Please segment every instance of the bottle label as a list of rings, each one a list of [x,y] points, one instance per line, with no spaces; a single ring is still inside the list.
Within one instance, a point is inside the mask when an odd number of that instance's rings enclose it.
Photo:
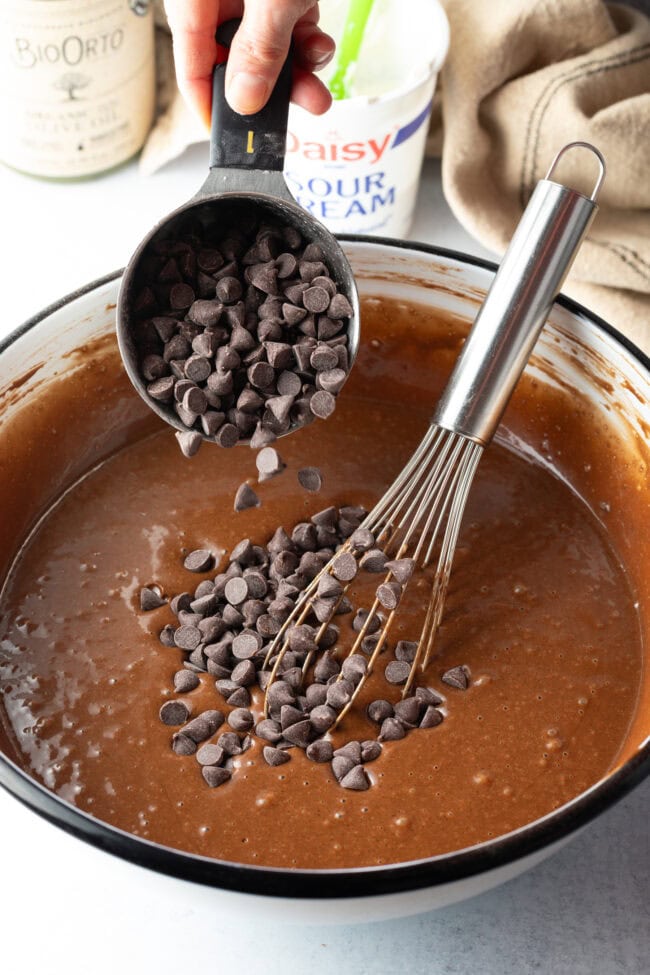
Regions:
[[[5,163],[31,174],[54,178],[86,176],[111,168],[131,157],[142,147],[152,121],[155,95],[153,13],[147,0],[2,0],[0,7],[0,110],[3,121],[0,154]]]

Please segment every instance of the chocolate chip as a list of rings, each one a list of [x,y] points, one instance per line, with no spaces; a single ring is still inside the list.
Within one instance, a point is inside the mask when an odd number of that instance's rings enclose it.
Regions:
[[[314,679],[319,682],[325,683],[334,676],[339,675],[340,667],[337,661],[329,654],[325,653],[317,662],[314,669]]]
[[[205,766],[220,766],[225,758],[225,754],[223,750],[219,745],[213,744],[204,744],[196,751],[196,758],[200,765]]]
[[[319,390],[310,398],[309,405],[311,411],[317,418],[326,419],[333,413],[336,403],[334,395],[326,390]]]
[[[334,750],[334,756],[343,756],[351,760],[354,765],[361,763],[361,741],[354,740]]]
[[[385,569],[390,571],[397,583],[402,586],[406,585],[412,576],[415,564],[413,559],[407,558],[397,560],[393,560],[386,562]]]
[[[220,428],[214,440],[221,446],[225,448],[230,448],[235,446],[239,439],[239,430],[233,423],[224,423]]]
[[[176,726],[184,724],[190,716],[191,711],[188,705],[184,701],[176,700],[171,700],[164,703],[161,707],[159,713],[160,720],[165,724],[171,726]]]
[[[249,659],[255,656],[261,648],[262,644],[262,640],[258,632],[248,629],[243,631],[235,637],[232,643],[232,654],[239,660]]]
[[[359,565],[363,570],[373,573],[380,573],[384,571],[388,560],[386,554],[378,548],[367,550],[360,560]]]
[[[174,632],[174,641],[176,646],[183,650],[192,651],[196,649],[202,641],[202,635],[198,627],[187,625],[182,625]]]
[[[290,761],[290,756],[286,750],[269,746],[265,746],[262,751],[265,762],[272,767],[277,767]]]
[[[355,766],[354,760],[344,756],[335,756],[332,758],[331,765],[332,771],[336,779],[340,782]]]
[[[337,394],[343,386],[347,378],[347,374],[342,368],[333,368],[326,371],[320,372],[317,377],[316,383],[318,388],[330,394]]]
[[[247,581],[242,577],[235,577],[228,580],[225,587],[224,594],[226,599],[231,605],[236,606],[241,605],[249,596]]]
[[[159,402],[168,402],[172,400],[174,391],[174,378],[171,376],[165,376],[152,382],[147,385],[147,391],[150,397]]]
[[[274,744],[280,741],[282,737],[280,723],[272,719],[264,719],[258,723],[255,729],[255,732],[257,736]]]
[[[284,739],[292,744],[302,748],[306,748],[310,741],[312,730],[312,725],[309,720],[303,720],[291,725],[283,730]]]
[[[189,459],[196,455],[202,443],[202,437],[197,431],[176,431],[175,436],[178,442],[183,455]]]
[[[435,706],[427,706],[423,716],[419,722],[419,728],[430,728],[435,727],[443,722],[443,715]]]
[[[328,704],[338,712],[344,708],[349,702],[352,696],[353,690],[353,685],[348,681],[341,680],[329,685],[326,698]]]
[[[323,739],[319,739],[309,744],[305,752],[307,758],[316,763],[326,763],[331,761],[333,756],[333,748],[332,743]]]
[[[198,675],[187,670],[180,670],[174,674],[173,682],[174,690],[178,693],[184,693],[189,692],[199,686],[200,682]]]
[[[418,687],[415,691],[415,695],[424,705],[438,706],[443,703],[443,699],[437,692],[430,688]]]
[[[382,747],[378,741],[368,740],[361,743],[361,760],[365,763],[376,760],[381,755]]]
[[[309,467],[298,470],[297,477],[300,484],[305,490],[311,492],[319,492],[322,486],[322,475],[320,469],[316,467]]]
[[[215,788],[222,785],[230,779],[232,774],[229,769],[217,766],[206,766],[202,768],[202,775],[207,784],[211,788]]]
[[[195,294],[193,290],[189,285],[183,283],[179,283],[172,286],[169,296],[169,304],[172,309],[177,310],[184,310],[189,309],[195,299]]]
[[[353,555],[348,552],[343,552],[336,556],[332,564],[331,571],[335,578],[341,582],[349,582],[356,576],[357,570],[357,564]]]
[[[140,606],[141,610],[147,612],[161,607],[166,604],[166,601],[162,595],[157,589],[150,587],[143,587],[140,592]]]
[[[184,567],[189,571],[199,573],[208,572],[214,565],[214,558],[211,552],[205,549],[197,549],[188,554],[184,560]]]
[[[395,581],[392,580],[388,582],[380,584],[376,591],[377,600],[387,610],[392,611],[396,609],[401,598],[401,586]]]
[[[217,743],[223,750],[227,756],[234,756],[242,753],[242,745],[239,736],[234,732],[224,732],[218,738]]]
[[[403,724],[413,727],[417,725],[419,721],[422,704],[416,697],[412,696],[403,699],[395,703],[394,708],[394,714]]]
[[[391,717],[387,717],[382,723],[380,728],[379,741],[392,741],[404,738],[406,734],[406,730],[402,724],[398,719]]]
[[[193,754],[197,751],[197,746],[195,742],[187,736],[181,732],[176,732],[172,738],[172,748],[175,753],[180,756],[188,756]]]
[[[317,706],[312,709],[309,715],[309,720],[315,731],[319,734],[326,732],[333,725],[336,720],[337,714],[335,709],[327,704],[323,704]]]
[[[280,473],[284,468],[284,464],[277,451],[272,447],[264,447],[258,453],[256,457],[256,465],[259,472],[259,481],[266,480]]]
[[[405,661],[391,661],[385,669],[385,675],[386,679],[389,683],[398,685],[406,683],[410,673],[411,665]]]
[[[197,743],[204,741],[212,736],[223,723],[224,719],[223,711],[215,710],[207,710],[200,714],[182,728],[182,733]]]
[[[248,708],[250,704],[250,695],[247,689],[243,687],[239,687],[227,696],[227,703],[234,708]]]
[[[468,688],[470,681],[470,673],[469,668],[465,665],[460,665],[445,671],[441,678],[444,683],[457,689],[464,690]]]
[[[341,668],[341,672],[344,678],[351,680],[356,685],[364,677],[367,670],[367,662],[365,658],[358,654],[351,654],[344,660]]]
[[[377,699],[369,704],[367,708],[368,717],[373,721],[380,724],[387,718],[393,716],[393,707],[391,703],[384,699]]]
[[[236,707],[228,716],[228,724],[236,731],[248,731],[252,729],[254,724],[254,719],[252,713],[247,708],[241,707]]]
[[[360,791],[367,790],[370,786],[370,782],[366,773],[362,765],[357,765],[341,778],[339,783],[343,788],[351,790]]]

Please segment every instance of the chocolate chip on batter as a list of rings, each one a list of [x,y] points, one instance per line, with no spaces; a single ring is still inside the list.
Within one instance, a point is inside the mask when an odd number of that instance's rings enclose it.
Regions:
[[[205,549],[197,549],[188,554],[184,560],[184,567],[189,571],[199,573],[208,572],[214,565],[214,558],[211,552]]]
[[[440,679],[449,686],[462,690],[466,690],[469,686],[470,680],[470,673],[469,668],[465,665],[460,665],[445,671]]]
[[[174,631],[174,641],[176,646],[187,651],[194,651],[202,641],[202,635],[198,627],[187,625],[183,625]]]
[[[391,717],[387,717],[382,723],[380,728],[379,741],[392,741],[401,739],[406,736],[406,731],[403,725],[398,719]]]
[[[346,756],[336,755],[332,758],[331,765],[332,772],[339,783],[355,766],[354,761]]]
[[[301,486],[306,490],[310,492],[319,492],[322,486],[322,475],[320,469],[316,467],[307,467],[299,470],[297,474],[298,480]]]
[[[393,716],[393,706],[389,701],[382,699],[378,699],[373,701],[368,705],[367,710],[368,717],[373,721],[380,724],[387,718]]]
[[[356,765],[344,776],[340,780],[340,784],[343,788],[351,790],[360,791],[367,790],[370,786],[370,782],[367,774],[362,765]]]
[[[229,725],[236,731],[248,731],[252,729],[254,724],[254,718],[252,713],[247,708],[239,707],[231,711],[227,720]]]
[[[331,571],[335,578],[341,582],[349,582],[356,576],[357,570],[357,564],[353,555],[348,552],[342,552],[333,560]]]
[[[182,729],[182,733],[197,743],[204,741],[211,737],[224,722],[224,717],[223,712],[216,710],[207,710],[203,712],[186,724]]]
[[[178,693],[186,693],[191,691],[200,685],[200,677],[195,673],[183,669],[175,673],[173,680],[174,690]]]
[[[243,750],[241,741],[238,735],[234,732],[223,732],[217,740],[217,744],[222,748],[225,754],[229,757],[241,754]]]
[[[161,607],[166,604],[166,601],[158,589],[150,587],[143,587],[140,592],[140,606],[141,610],[147,612]]]
[[[410,673],[410,664],[405,661],[399,661],[395,660],[390,662],[385,669],[385,675],[386,679],[389,683],[398,685],[406,683]]]
[[[336,720],[337,714],[336,710],[331,706],[327,704],[323,704],[314,707],[309,714],[309,720],[315,731],[319,734],[326,732],[333,725]]]
[[[232,774],[230,769],[210,765],[202,768],[202,775],[207,784],[211,788],[215,788],[222,785],[226,782],[230,780]]]
[[[201,746],[196,753],[196,760],[203,766],[220,766],[223,762],[225,758],[225,752],[218,744],[209,743]]]
[[[180,756],[188,756],[194,754],[197,749],[197,743],[181,732],[176,732],[172,738],[172,748],[175,753]]]
[[[165,724],[171,726],[178,726],[184,724],[188,719],[191,713],[190,707],[184,701],[176,700],[171,700],[164,703],[161,707],[159,713],[160,720]]]
[[[395,647],[395,656],[396,660],[409,663],[410,665],[414,661],[417,653],[418,643],[414,641],[400,640]]]
[[[285,750],[271,746],[264,746],[262,751],[265,762],[272,767],[276,767],[290,761],[291,757],[286,750]]]
[[[422,707],[422,703],[415,696],[410,696],[396,702],[394,706],[394,715],[406,726],[414,727],[418,724]]]
[[[425,711],[419,722],[419,728],[430,728],[435,727],[443,722],[443,715],[435,706],[427,706]]]
[[[372,740],[366,740],[361,743],[361,760],[365,763],[371,762],[377,759],[381,755],[382,747],[378,741]]]
[[[324,739],[319,739],[309,744],[305,752],[306,756],[309,760],[319,764],[330,762],[333,757],[333,748],[332,743]]]

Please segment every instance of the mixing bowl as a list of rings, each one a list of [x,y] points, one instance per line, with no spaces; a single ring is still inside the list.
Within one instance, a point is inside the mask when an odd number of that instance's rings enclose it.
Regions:
[[[646,667],[638,708],[615,769],[585,792],[543,818],[483,844],[436,857],[377,867],[324,871],[292,870],[233,864],[186,854],[127,834],[86,814],[49,791],[21,768],[9,733],[0,720],[0,783],[24,805],[73,836],[60,846],[52,843],[50,860],[40,868],[53,873],[75,869],[71,850],[94,859],[93,873],[99,890],[109,858],[78,843],[79,839],[122,860],[124,898],[136,905],[141,892],[154,882],[187,905],[198,898],[214,898],[215,910],[246,910],[254,904],[266,916],[298,920],[351,922],[413,914],[470,897],[517,875],[550,855],[645,777],[650,770],[650,677]],[[0,523],[0,579],[4,579],[23,542],[48,506],[80,477],[152,423],[148,409],[126,383],[123,398],[106,396],[99,415],[72,396],[67,404],[68,422],[52,431],[44,418],[42,392],[55,378],[88,368],[93,349],[114,347],[115,306],[121,274],[115,273],[62,300],[22,326],[0,344],[0,476],[8,503]],[[644,646],[650,647],[650,538],[647,531],[650,497],[647,471],[650,464],[650,361],[613,329],[573,302],[559,298],[526,371],[535,381],[568,391],[570,402],[590,408],[575,413],[602,456],[602,468],[593,468],[582,498],[606,527],[637,595]],[[449,251],[380,239],[346,238],[343,243],[355,273],[361,296],[381,296],[443,310],[469,323],[495,272],[491,264]],[[543,435],[522,428],[514,413],[508,410],[498,436],[571,483],[579,460],[562,449],[561,432],[548,428]],[[35,450],[48,452],[50,477],[33,477]],[[619,474],[605,502],[602,493],[602,470],[614,466]],[[24,432],[41,430],[38,449]],[[25,812],[25,836],[38,826]],[[117,354],[109,360],[120,369]]]

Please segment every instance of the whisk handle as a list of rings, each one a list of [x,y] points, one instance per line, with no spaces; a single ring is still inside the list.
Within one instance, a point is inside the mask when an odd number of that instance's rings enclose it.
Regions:
[[[483,445],[491,440],[515,386],[522,372],[580,245],[597,210],[595,199],[605,173],[604,161],[598,150],[586,143],[570,143],[558,153],[545,179],[540,180],[524,212],[483,304],[480,309],[448,383],[434,413],[433,422],[441,427],[463,435]],[[560,156],[576,144],[592,150],[599,160],[600,174],[592,195],[588,197],[549,178]]]

